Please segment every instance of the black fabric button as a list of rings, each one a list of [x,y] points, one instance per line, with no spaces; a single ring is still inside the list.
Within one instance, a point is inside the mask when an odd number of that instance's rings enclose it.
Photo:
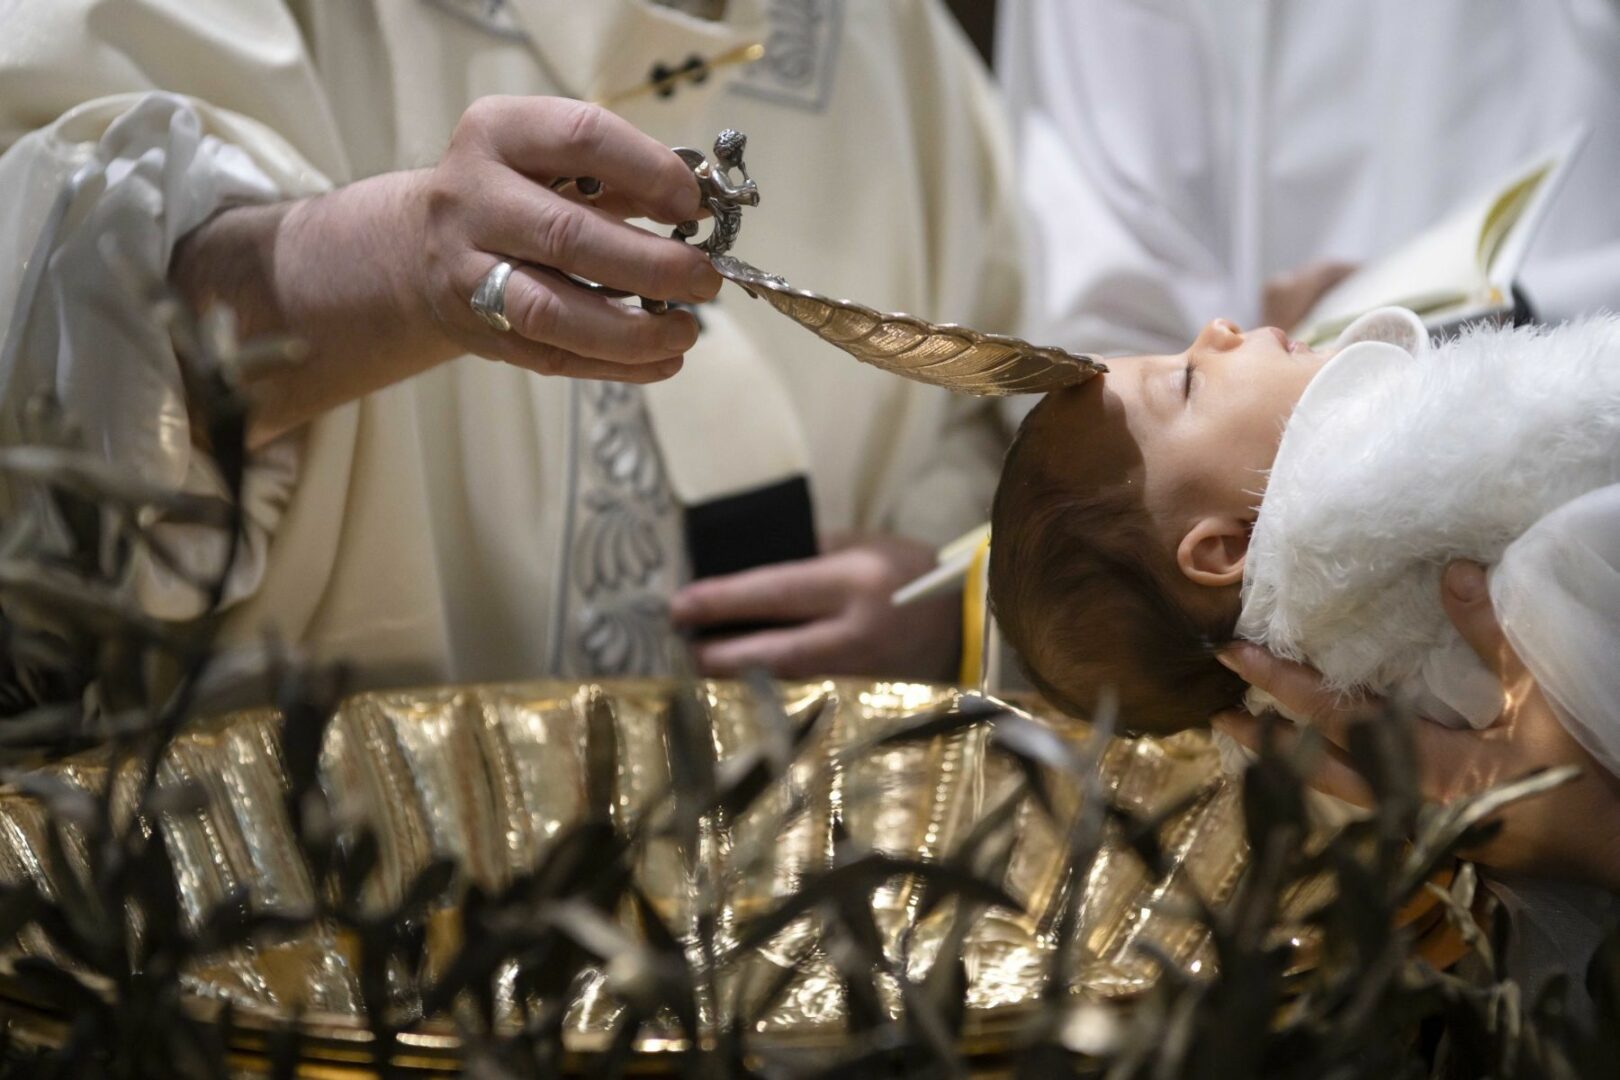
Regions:
[[[649,74],[649,82],[656,87],[657,97],[668,98],[673,95],[682,78],[689,80],[694,84],[700,84],[706,81],[709,75],[709,65],[699,56],[693,53],[680,67],[671,67],[661,62],[655,63]]]

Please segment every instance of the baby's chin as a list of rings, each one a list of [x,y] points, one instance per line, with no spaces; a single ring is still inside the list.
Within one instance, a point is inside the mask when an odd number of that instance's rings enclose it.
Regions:
[[[1319,371],[1341,350],[1338,346],[1331,346],[1320,349],[1315,349],[1303,343],[1297,343],[1297,347],[1290,350],[1288,354],[1290,360],[1296,363],[1307,365]]]

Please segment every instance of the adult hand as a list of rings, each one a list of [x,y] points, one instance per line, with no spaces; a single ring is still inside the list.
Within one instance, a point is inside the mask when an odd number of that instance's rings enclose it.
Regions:
[[[1426,722],[1413,725],[1420,785],[1425,797],[1442,803],[1486,789],[1540,767],[1575,764],[1583,771],[1574,782],[1513,803],[1500,813],[1501,831],[1469,856],[1499,870],[1584,879],[1620,890],[1620,780],[1590,756],[1566,731],[1538,685],[1508,643],[1491,608],[1484,570],[1474,563],[1456,562],[1447,568],[1442,589],[1444,608],[1459,632],[1502,683],[1506,704],[1500,719],[1484,730],[1453,729]],[[1379,714],[1377,701],[1346,702],[1324,687],[1320,676],[1311,668],[1274,657],[1259,646],[1245,645],[1226,650],[1222,658],[1241,676],[1318,729],[1331,745],[1312,781],[1320,790],[1363,806],[1371,798],[1365,784],[1343,755],[1351,725]],[[1214,717],[1215,726],[1253,748],[1259,748],[1262,721],[1244,712],[1228,711]]]
[[[935,566],[937,557],[930,546],[898,536],[876,536],[859,539],[815,558],[767,566],[692,583],[671,598],[671,617],[678,627],[693,631],[741,623],[788,624],[741,635],[698,641],[694,647],[697,666],[705,675],[726,676],[761,667],[782,678],[837,674],[926,679],[952,679],[960,644],[960,595],[929,598],[898,609],[889,601],[894,590]]]
[[[1261,324],[1287,330],[1298,325],[1327,291],[1357,269],[1357,264],[1336,260],[1318,260],[1273,277],[1266,282],[1262,290]]]
[[[546,374],[646,383],[672,372],[676,359],[696,342],[698,327],[691,314],[676,311],[658,315],[596,295],[567,282],[559,270],[634,294],[662,300],[700,302],[714,298],[722,281],[702,251],[626,224],[624,216],[642,216],[672,224],[699,214],[699,189],[688,167],[667,148],[606,109],[558,98],[488,97],[475,102],[460,119],[442,161],[422,177],[418,203],[421,250],[414,290],[442,334],[463,350],[503,360]],[[519,264],[506,285],[505,312],[513,330],[493,331],[469,308],[469,299],[483,277],[503,258]],[[550,190],[551,182],[581,175],[601,180],[603,191],[594,201]]]
[[[309,347],[305,363],[268,373],[253,383],[256,400],[251,441],[258,445],[335,407],[469,351],[545,374],[640,383],[673,376],[699,331],[689,312],[650,313],[591,293],[564,279],[559,270],[654,299],[697,302],[713,298],[722,282],[705,255],[694,247],[630,226],[628,215],[672,223],[699,216],[699,191],[690,170],[669,149],[602,108],[565,99],[494,97],[476,101],[460,119],[441,163],[429,169],[382,174],[303,201],[227,209],[186,236],[176,250],[169,277],[196,307],[221,300],[233,308],[244,335],[291,334]],[[519,265],[507,283],[504,309],[513,329],[502,333],[486,325],[469,306],[480,280],[503,258]],[[591,176],[605,185],[594,206],[575,191],[554,192],[553,180]]]

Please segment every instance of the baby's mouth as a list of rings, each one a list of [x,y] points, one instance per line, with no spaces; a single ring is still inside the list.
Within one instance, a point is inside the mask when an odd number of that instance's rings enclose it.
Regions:
[[[1290,338],[1283,331],[1276,327],[1266,327],[1265,330],[1272,334],[1283,348],[1288,352],[1292,354],[1303,351],[1310,352],[1309,348],[1302,342]]]

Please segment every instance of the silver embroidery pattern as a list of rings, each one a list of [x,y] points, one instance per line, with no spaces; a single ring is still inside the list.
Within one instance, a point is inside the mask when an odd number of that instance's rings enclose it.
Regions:
[[[511,13],[505,0],[425,0],[429,5],[492,34],[510,40],[527,40],[527,35]]]
[[[765,42],[766,53],[758,62],[748,66],[731,86],[732,91],[813,112],[823,112],[834,82],[834,71],[843,19],[843,0],[772,0],[768,9],[769,32]]]
[[[581,677],[667,674],[674,641],[667,617],[667,598],[685,579],[680,510],[672,492],[640,392],[633,386],[610,383],[583,383],[581,389],[579,476],[567,587],[570,597],[564,674]]]

